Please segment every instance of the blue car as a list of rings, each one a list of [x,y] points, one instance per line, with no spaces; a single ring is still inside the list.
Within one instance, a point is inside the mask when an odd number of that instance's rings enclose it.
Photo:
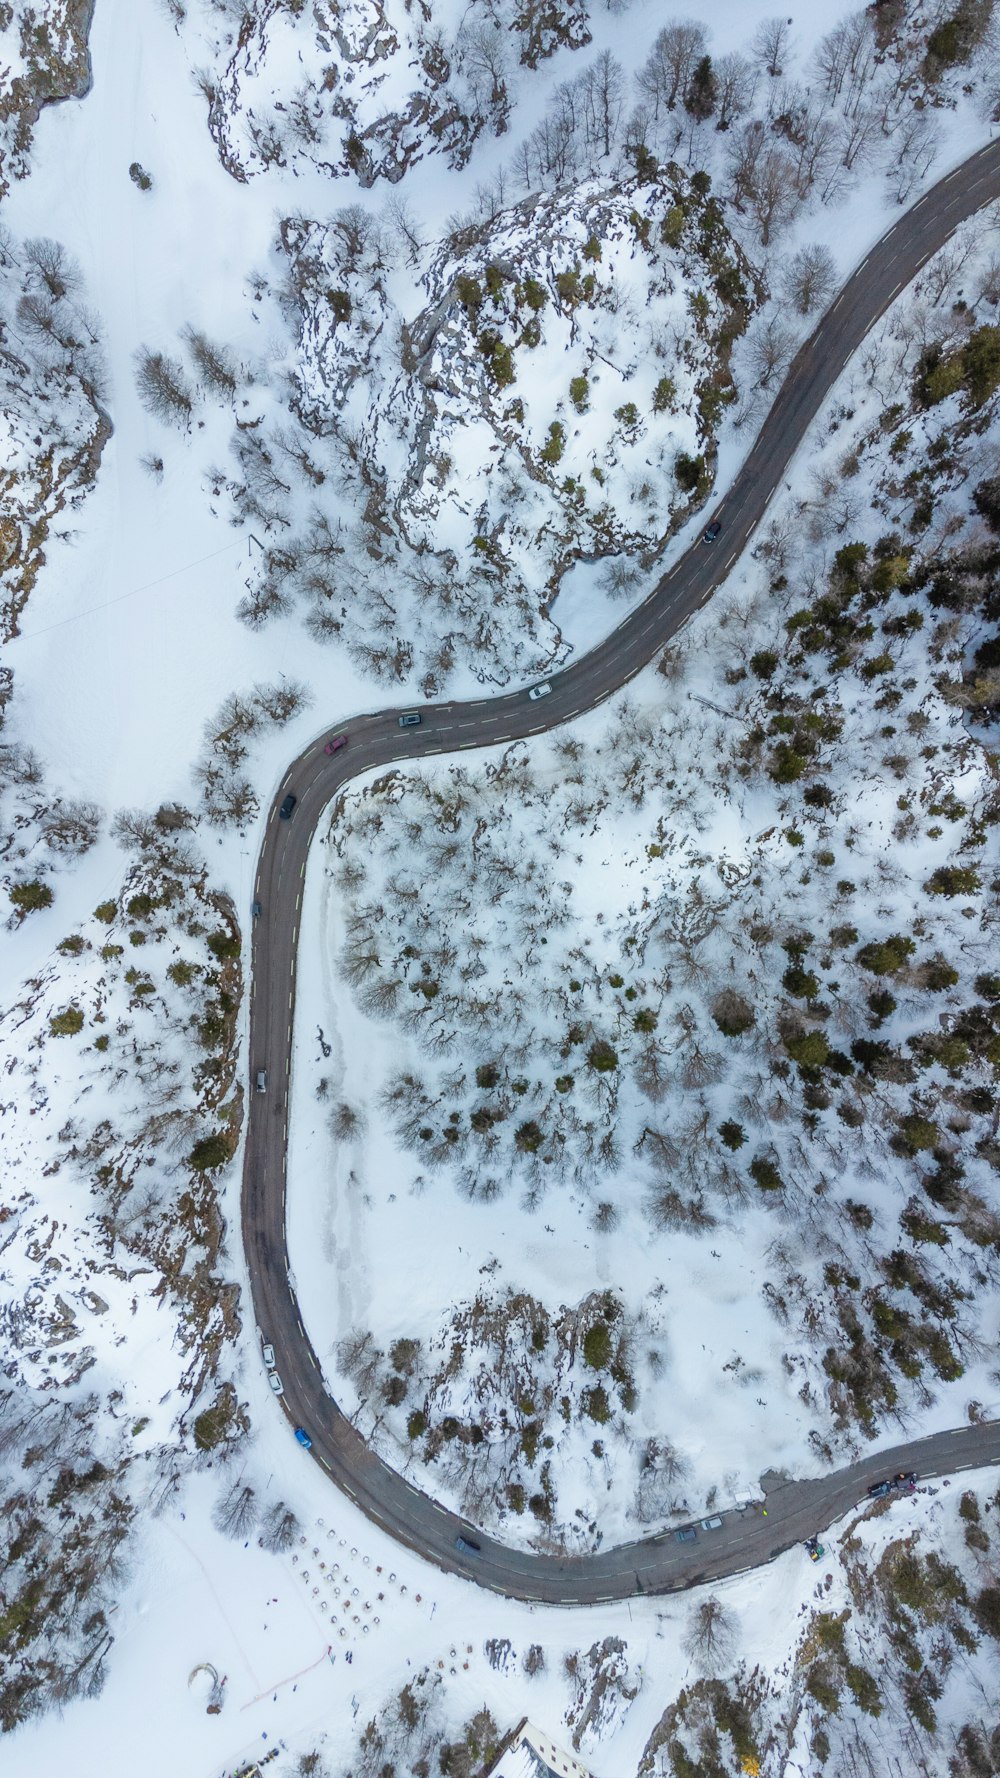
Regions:
[[[297,1442],[306,1450],[311,1450],[312,1446],[312,1440],[305,1430],[300,1427],[296,1427],[294,1436]]]

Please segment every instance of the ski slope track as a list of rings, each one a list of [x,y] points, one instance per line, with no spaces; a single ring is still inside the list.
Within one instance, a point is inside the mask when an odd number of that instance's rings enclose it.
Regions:
[[[719,519],[722,531],[715,546],[694,545],[607,639],[551,679],[551,695],[531,702],[525,690],[479,700],[421,705],[421,726],[400,730],[396,708],[351,719],[349,751],[328,757],[323,734],[291,764],[274,798],[261,850],[255,892],[264,909],[253,930],[249,1041],[250,1070],[269,1069],[269,1091],[249,1094],[242,1194],[243,1239],[256,1322],[275,1349],[285,1390],[280,1402],[292,1425],[308,1428],[313,1458],[375,1524],[438,1567],[520,1600],[582,1605],[689,1587],[757,1566],[834,1521],[862,1497],[868,1484],[904,1469],[927,1477],[1000,1462],[1000,1422],[980,1423],[913,1441],[816,1480],[764,1477],[767,1506],[724,1512],[722,1528],[678,1544],[671,1532],[574,1558],[509,1549],[475,1530],[479,1554],[460,1552],[454,1539],[469,1527],[377,1457],[327,1392],[317,1358],[304,1327],[289,1272],[285,1216],[296,958],[307,856],[324,809],[351,778],[372,768],[521,739],[561,725],[601,703],[633,678],[723,582],[750,539],[807,429],[855,350],[901,290],[962,221],[1000,196],[999,140],[986,145],[934,186],[887,232],[847,281],[795,358],[762,430],[733,485],[706,520]],[[278,805],[289,790],[298,798],[292,820],[279,820]]]

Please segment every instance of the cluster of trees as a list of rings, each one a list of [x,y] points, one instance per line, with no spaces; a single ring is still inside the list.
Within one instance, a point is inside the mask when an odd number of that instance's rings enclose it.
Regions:
[[[483,1290],[474,1301],[452,1305],[447,1322],[427,1345],[416,1337],[398,1337],[385,1352],[368,1329],[356,1328],[338,1346],[338,1363],[358,1391],[364,1422],[376,1440],[385,1426],[394,1436],[394,1457],[431,1464],[458,1489],[464,1511],[477,1520],[529,1516],[552,1537],[580,1539],[581,1531],[560,1508],[559,1448],[571,1427],[584,1426],[599,1446],[601,1435],[620,1437],[624,1416],[636,1412],[639,1398],[632,1363],[638,1328],[613,1292],[594,1293],[554,1318],[530,1293],[507,1291],[493,1295]],[[643,1450],[644,1468],[656,1464],[662,1487],[681,1475],[681,1462],[666,1441],[658,1441],[655,1453]]]
[[[925,31],[906,28],[898,4],[850,12],[824,35],[808,67],[797,73],[792,22],[782,15],[760,22],[746,48],[712,56],[707,28],[691,19],[670,19],[663,26],[646,61],[633,76],[605,49],[581,73],[560,85],[545,116],[516,148],[513,174],[525,189],[566,184],[626,153],[642,169],[655,157],[679,157],[706,166],[713,152],[703,138],[705,125],[732,137],[730,180],[738,200],[750,204],[766,241],[813,192],[826,202],[841,194],[858,169],[879,159],[900,202],[933,159],[939,136],[930,111],[944,83],[966,72],[987,38],[990,6],[966,0]],[[583,50],[591,40],[585,5],[528,0],[515,8],[493,2],[470,6],[452,37],[422,19],[413,25],[408,65],[419,70],[420,86],[396,109],[373,108],[367,88],[368,62],[385,53],[381,37],[365,41],[350,91],[340,86],[332,100],[310,76],[267,112],[246,103],[241,92],[244,40],[224,74],[199,73],[212,127],[225,163],[238,178],[271,165],[339,156],[328,139],[332,126],[340,137],[339,167],[370,185],[381,177],[396,182],[430,148],[462,167],[484,128],[501,135],[509,126],[520,65],[532,68],[561,45]]]
[[[188,432],[198,401],[207,395],[215,400],[231,404],[248,380],[248,373],[228,347],[189,324],[182,330],[181,337],[188,352],[194,379],[181,359],[144,345],[137,349],[134,360],[136,388],[141,402],[148,412],[166,424]]]
[[[0,1730],[8,1732],[41,1711],[101,1691],[113,1639],[108,1614],[125,1571],[126,1544],[135,1509],[129,1494],[122,1434],[109,1441],[104,1428],[114,1428],[114,1420],[101,1421],[103,1404],[93,1395],[73,1401],[42,1394],[21,1384],[0,1393],[0,1491],[5,1523],[4,1555],[0,1565]]]
[[[248,693],[232,693],[205,727],[206,752],[194,768],[194,777],[201,790],[201,805],[206,818],[212,826],[235,826],[242,832],[255,817],[259,808],[259,799],[246,770],[254,741],[273,728],[284,726],[308,707],[312,696],[302,682],[285,679],[271,684],[259,683]]]
[[[894,196],[904,202],[932,161],[941,138],[926,101],[950,69],[967,64],[980,47],[986,28],[982,8],[967,7],[959,33],[927,38],[887,29],[883,9],[867,8],[846,16],[823,38],[801,80],[790,71],[794,56],[791,20],[776,17],[760,24],[746,53],[733,51],[713,60],[705,27],[687,19],[664,24],[647,60],[630,81],[618,59],[606,51],[556,91],[550,109],[518,147],[513,161],[515,176],[524,190],[566,183],[605,167],[620,153],[645,177],[664,157],[723,172],[735,204],[751,213],[764,249],[806,201],[835,202],[861,170],[881,163]],[[710,124],[725,136],[724,169],[705,129]],[[946,62],[932,46],[947,39],[955,58]]]
[[[842,1565],[846,1602],[839,1608],[813,1609],[791,1634],[791,1676],[779,1681],[766,1664],[750,1667],[737,1655],[741,1628],[734,1613],[713,1595],[700,1596],[688,1611],[684,1647],[699,1677],[687,1683],[668,1704],[645,1745],[637,1769],[642,1778],[688,1778],[695,1772],[763,1772],[767,1756],[786,1758],[805,1747],[817,1770],[835,1770],[860,1778],[891,1765],[923,1774],[946,1769],[957,1778],[982,1778],[996,1769],[1000,1737],[988,1712],[970,1705],[970,1697],[987,1697],[1000,1624],[1000,1592],[993,1583],[992,1522],[1000,1499],[985,1501],[970,1489],[933,1532],[874,1542],[862,1526],[825,1561],[821,1573]],[[958,1529],[963,1523],[972,1559],[952,1560]]]

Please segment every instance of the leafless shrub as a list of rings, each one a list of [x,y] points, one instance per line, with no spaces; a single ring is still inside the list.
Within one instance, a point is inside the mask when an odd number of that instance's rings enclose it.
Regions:
[[[193,410],[193,393],[180,361],[142,345],[135,354],[136,384],[139,397],[147,411],[164,422],[188,428]]]
[[[834,288],[836,281],[836,269],[833,257],[828,248],[820,243],[801,247],[793,256],[786,268],[783,279],[783,293],[798,313],[805,316],[822,307]]]

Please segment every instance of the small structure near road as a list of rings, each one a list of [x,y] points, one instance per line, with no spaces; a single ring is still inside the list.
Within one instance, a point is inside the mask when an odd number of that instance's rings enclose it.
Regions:
[[[546,1734],[530,1723],[527,1718],[522,1718],[520,1722],[504,1739],[499,1753],[493,1763],[481,1773],[480,1778],[591,1778],[591,1774],[577,1759],[563,1750]]]

